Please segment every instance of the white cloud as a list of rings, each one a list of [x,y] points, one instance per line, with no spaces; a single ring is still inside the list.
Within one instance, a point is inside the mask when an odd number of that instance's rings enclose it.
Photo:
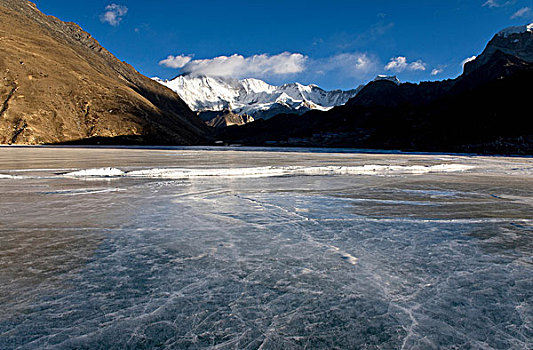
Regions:
[[[113,3],[105,7],[106,12],[100,15],[100,19],[102,23],[107,23],[115,27],[119,25],[123,18],[128,12],[128,8],[125,6]]]
[[[481,6],[485,7],[494,8],[494,7],[498,7],[500,6],[498,2],[495,0],[488,0]]]
[[[513,19],[524,17],[527,17],[528,15],[532,14],[532,11],[530,7],[523,7],[514,13],[510,18]]]
[[[246,57],[236,54],[229,56],[221,56],[210,59],[191,60],[181,68],[184,73],[200,74],[214,76],[225,76],[237,78],[254,77],[259,77],[296,74],[305,70],[306,66],[307,57],[299,53],[293,53],[285,52],[280,54],[274,55],[263,54]]]
[[[495,8],[502,7],[506,7],[510,5],[514,4],[515,1],[507,1],[503,3],[501,3],[497,0],[488,0],[481,6],[484,7]]]
[[[416,61],[411,63],[408,67],[409,70],[418,71],[425,71],[426,69],[426,63],[420,60],[418,60]]]
[[[182,68],[193,59],[192,58],[191,56],[187,56],[182,54],[183,55],[176,56],[170,55],[165,59],[160,61],[159,64],[167,67],[176,69],[181,68]]]
[[[432,76],[435,76],[443,72],[443,70],[442,69],[438,69],[436,68],[432,70],[431,73]]]
[[[247,78],[254,78],[278,81],[286,76],[293,78],[317,82],[320,78],[327,74],[331,77],[338,77],[342,80],[366,79],[379,71],[381,64],[378,58],[367,53],[344,53],[322,58],[311,58],[299,53],[284,52],[276,55],[260,54],[247,57],[237,54],[229,56],[221,56],[208,59],[193,59],[191,55],[171,55],[159,62],[160,65],[181,70],[182,73],[213,76],[230,77],[238,79]]]
[[[406,57],[402,56],[398,56],[390,59],[389,63],[385,66],[385,70],[391,70],[397,73],[403,72],[404,70],[417,71],[425,71],[427,64],[422,61],[423,60],[418,60],[414,62],[409,63]]]
[[[342,53],[330,57],[314,60],[312,65],[316,72],[320,74],[324,74],[331,71],[339,71],[348,76],[357,77],[364,75],[376,69],[376,60],[365,53]]]
[[[478,57],[474,55],[474,56],[469,57],[463,60],[461,64],[464,67],[465,64],[474,60]]]
[[[406,57],[399,56],[401,57],[392,58],[389,63],[385,66],[385,70],[389,70],[402,71],[406,69],[408,65]]]

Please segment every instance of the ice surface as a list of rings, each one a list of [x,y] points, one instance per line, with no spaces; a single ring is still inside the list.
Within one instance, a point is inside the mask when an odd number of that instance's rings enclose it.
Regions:
[[[70,196],[83,195],[98,194],[102,193],[111,192],[124,191],[124,189],[116,188],[81,188],[77,189],[67,190],[62,190],[48,191],[42,192],[43,194],[54,195],[63,195]]]
[[[288,152],[258,149],[254,151],[175,149],[3,148],[0,157],[0,173],[9,175],[0,179],[0,349],[147,348],[182,349],[335,349],[529,349],[533,347],[533,158],[464,157],[458,156]],[[10,177],[23,173],[24,179]]]

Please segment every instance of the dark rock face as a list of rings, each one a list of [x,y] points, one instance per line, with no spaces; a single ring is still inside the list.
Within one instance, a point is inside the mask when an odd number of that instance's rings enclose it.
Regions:
[[[0,144],[33,144],[60,143],[103,138],[110,140],[129,139],[133,143],[168,144],[192,144],[205,143],[210,133],[208,129],[175,93],[139,73],[129,65],[118,60],[87,33],[74,23],[65,23],[56,18],[42,14],[33,3],[25,0],[0,0],[0,44],[2,48],[0,55]]]
[[[533,154],[533,121],[531,109],[531,84],[533,80],[533,63],[525,59],[533,52],[529,42],[531,33],[525,33],[519,38],[514,34],[503,38],[520,47],[519,55],[510,49],[504,51],[488,47],[502,47],[507,44],[498,37],[493,39],[486,50],[466,68],[464,74],[455,79],[438,82],[409,83],[398,85],[388,81],[379,80],[370,83],[362,89],[360,93],[345,105],[326,112],[310,112],[298,117],[287,115],[279,115],[267,121],[256,122],[240,127],[229,127],[218,137],[230,143],[306,146],[347,147],[382,149],[397,149],[409,151],[423,151],[516,154]],[[525,50],[517,41],[526,40]]]
[[[492,56],[498,51],[508,55],[513,56],[521,60],[529,63],[533,63],[533,26],[531,30],[522,30],[524,31],[506,33],[505,31],[499,33],[492,38],[483,52],[473,61],[466,63],[464,69],[464,74],[470,74],[489,62]]]

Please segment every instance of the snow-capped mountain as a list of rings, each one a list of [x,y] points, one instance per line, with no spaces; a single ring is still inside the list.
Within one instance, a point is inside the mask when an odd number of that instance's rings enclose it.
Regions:
[[[395,76],[382,75],[378,75],[373,81],[389,81],[397,85],[401,85],[401,81]]]
[[[239,80],[230,78],[187,75],[182,75],[170,80],[154,79],[173,90],[187,103],[192,110],[199,112],[228,110],[238,114],[248,114],[256,119],[260,118],[267,119],[279,113],[303,113],[312,109],[328,110],[336,106],[345,104],[348,100],[356,95],[360,88],[347,91],[338,90],[326,91],[315,85],[304,85],[297,83],[286,84],[279,86],[274,86],[258,79],[245,79]]]

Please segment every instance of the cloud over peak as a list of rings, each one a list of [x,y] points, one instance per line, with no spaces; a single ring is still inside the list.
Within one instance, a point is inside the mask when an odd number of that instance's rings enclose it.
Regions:
[[[307,57],[299,53],[284,52],[276,55],[260,54],[247,57],[237,54],[229,56],[219,56],[214,58],[193,60],[190,56],[168,56],[167,59],[160,61],[158,64],[173,68],[181,68],[183,73],[198,74],[212,76],[224,76],[237,78],[275,76],[295,74],[299,73],[305,70],[305,65]]]
[[[177,69],[182,68],[193,59],[192,58],[191,56],[187,56],[182,54],[177,56],[169,55],[166,59],[159,61],[159,65],[165,66],[171,68]]]
[[[258,54],[246,57],[239,54],[234,54],[230,56],[222,56],[206,59],[192,59],[192,55],[171,55],[160,61],[159,65],[181,70],[182,73],[212,76],[230,77],[239,79],[244,78],[277,79],[286,76],[297,76],[301,79],[309,79],[314,80],[320,76],[328,75],[339,76],[345,79],[366,78],[379,70],[379,60],[375,57],[366,53],[343,53],[321,58],[311,58],[300,53],[284,52],[276,55],[264,54]]]
[[[402,72],[406,70],[411,71],[425,71],[427,64],[422,61],[423,60],[419,60],[412,62],[408,62],[406,57],[402,56],[398,56],[390,59],[389,63],[383,68],[388,71],[393,71],[397,73]]]
[[[123,18],[128,12],[128,8],[125,6],[113,3],[106,6],[105,9],[106,11],[100,15],[100,19],[102,23],[107,23],[114,27],[119,26]]]
[[[370,56],[366,53],[341,53],[330,57],[320,59],[312,60],[311,64],[314,71],[319,74],[324,74],[328,72],[337,71],[344,75],[352,77],[359,77],[376,70],[376,59]]]

